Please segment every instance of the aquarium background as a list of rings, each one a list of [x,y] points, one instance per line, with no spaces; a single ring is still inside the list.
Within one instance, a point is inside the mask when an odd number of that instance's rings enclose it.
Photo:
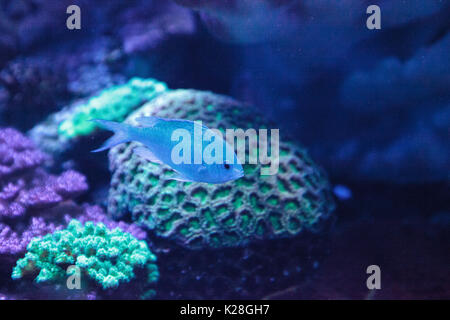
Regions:
[[[122,0],[0,0],[0,285],[0,299],[246,299],[450,299],[449,125],[450,121],[450,7],[448,1],[428,0],[392,1],[270,0],[258,1],[180,0],[174,1]],[[168,179],[164,168],[155,168],[132,157],[130,143],[99,154],[90,153],[110,135],[85,121],[93,117],[128,122],[145,112],[169,118],[201,119],[211,124],[278,127],[285,146],[280,175],[266,181],[249,170],[248,178],[221,186],[188,185]],[[130,274],[129,264],[110,272],[112,279],[122,279],[117,283],[106,281],[102,269],[110,261],[92,247],[94,259],[83,268],[81,290],[67,289],[65,272],[79,245],[69,233],[72,221],[103,223],[107,230],[120,229],[128,243],[114,243],[108,230],[101,233],[109,248],[124,253],[140,240],[149,246]],[[68,30],[66,7],[75,4],[81,8],[81,29]],[[367,29],[367,6],[374,4],[381,8],[381,29]],[[369,265],[378,265],[381,271],[381,289],[367,289]],[[54,265],[45,263],[51,248],[66,255]],[[38,263],[21,265],[17,263],[28,251]],[[69,239],[62,245],[52,234]],[[34,237],[36,246],[27,246]]]

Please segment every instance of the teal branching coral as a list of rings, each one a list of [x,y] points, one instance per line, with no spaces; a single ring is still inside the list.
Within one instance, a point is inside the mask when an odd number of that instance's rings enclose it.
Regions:
[[[323,220],[329,216],[334,206],[326,176],[313,162],[304,149],[286,139],[280,130],[280,162],[278,174],[270,176],[260,176],[261,165],[244,165],[245,177],[221,185],[181,182],[169,179],[173,172],[169,167],[148,162],[133,153],[133,149],[138,145],[134,142],[120,145],[112,149],[109,154],[112,177],[108,202],[108,213],[119,218],[130,217],[140,225],[154,231],[158,236],[174,240],[185,247],[193,249],[205,248],[232,247],[243,245],[253,240],[280,238],[296,236],[304,230],[314,230],[319,228]],[[202,120],[207,127],[220,129],[231,128],[276,128],[278,126],[269,124],[255,109],[227,97],[207,92],[191,90],[174,90],[161,95],[131,114],[126,121],[135,124],[134,118],[144,115],[155,115],[160,117],[195,120]]]
[[[20,279],[29,274],[33,275],[38,274],[34,281],[38,283],[62,281],[67,277],[65,266],[72,265],[78,266],[82,272],[105,289],[117,288],[121,282],[128,282],[135,278],[135,269],[142,268],[146,270],[148,283],[156,282],[160,276],[156,263],[156,257],[149,249],[145,241],[139,241],[130,234],[122,231],[118,228],[110,230],[102,223],[96,224],[88,222],[83,225],[77,220],[72,220],[66,229],[49,234],[41,238],[35,238],[29,243],[25,257],[17,261],[12,273],[12,279]]]
[[[73,114],[59,125],[59,134],[71,138],[90,134],[97,128],[95,123],[86,120],[95,119],[101,119],[117,121],[123,121],[128,114],[144,102],[150,100],[159,94],[167,90],[167,86],[163,83],[153,79],[132,78],[129,82],[123,85],[114,86],[108,89],[104,90],[97,96],[92,97],[84,104],[79,106]]]

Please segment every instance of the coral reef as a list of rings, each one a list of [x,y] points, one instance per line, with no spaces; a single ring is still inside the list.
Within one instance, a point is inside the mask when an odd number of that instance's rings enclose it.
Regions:
[[[26,247],[31,240],[33,238],[47,234],[53,232],[58,228],[52,223],[46,223],[44,219],[39,217],[32,217],[29,225],[25,230],[20,232],[16,232],[8,225],[4,223],[0,222],[0,255],[15,255],[24,251]]]
[[[118,228],[124,232],[132,235],[135,239],[143,240],[147,238],[147,233],[136,225],[134,224],[129,224],[122,221],[116,221],[109,219],[101,207],[88,205],[81,206],[82,210],[82,214],[76,216],[76,218],[79,222],[83,224],[87,222],[101,223],[105,225],[108,229],[114,229]],[[69,213],[64,216],[65,223],[67,224],[71,221],[72,217]]]
[[[108,219],[100,207],[87,205],[79,206],[70,201],[85,192],[88,188],[85,177],[76,171],[68,170],[58,175],[53,175],[46,172],[41,166],[47,157],[33,145],[31,141],[16,130],[9,128],[0,129],[0,255],[15,255],[23,251],[31,238],[55,231],[68,223],[72,217],[77,217],[83,222],[87,221],[100,222],[104,223],[107,227],[114,228],[118,227],[126,232],[132,233],[135,237],[142,239],[146,237],[145,232],[137,227],[123,222],[115,222]]]
[[[144,268],[148,271],[147,283],[157,282],[159,275],[155,262],[157,257],[152,254],[145,242],[135,239],[131,234],[123,232],[118,228],[110,230],[102,223],[95,224],[91,222],[83,224],[76,220],[72,220],[66,229],[49,234],[41,238],[33,238],[29,244],[24,258],[18,260],[12,274],[12,279],[21,279],[30,274],[39,274],[35,279],[36,283],[47,282],[56,282],[66,278],[66,270],[62,267],[69,264],[79,267],[83,273],[100,285],[104,289],[117,288],[121,282],[128,282],[135,278],[135,269]]]
[[[49,208],[66,200],[76,197],[88,189],[85,177],[77,172],[69,170],[58,176],[51,175],[37,167],[42,164],[45,157],[41,152],[34,147],[31,141],[14,129],[7,128],[5,129],[0,129],[0,138],[1,174],[2,180],[0,184],[0,217],[5,218],[14,218],[25,215],[29,211]]]
[[[122,43],[123,50],[125,55],[139,54],[151,51],[163,46],[170,38],[188,36],[193,35],[196,30],[194,15],[188,10],[169,2],[162,4],[145,1],[141,1],[141,5],[129,7],[119,13],[117,18],[118,24],[122,26],[117,32]],[[148,19],[149,12],[151,12],[152,18]]]
[[[65,105],[70,98],[91,96],[105,88],[122,83],[130,76],[154,76],[161,77],[165,74],[173,75],[168,79],[177,79],[185,62],[181,58],[188,42],[196,30],[194,15],[189,10],[171,3],[159,3],[140,0],[126,3],[100,0],[94,5],[85,0],[81,0],[76,3],[81,8],[83,15],[82,30],[70,31],[65,28],[66,8],[74,3],[65,0],[55,3],[39,0],[20,0],[13,3],[0,1],[0,25],[5,32],[0,35],[0,70],[12,59],[13,68],[7,65],[4,72],[15,75],[7,80],[15,80],[8,84],[10,93],[4,99],[5,91],[0,83],[0,111],[9,100],[28,102],[4,110],[6,124],[13,125],[8,119],[15,119],[14,125],[23,130],[27,129],[59,106]],[[20,110],[29,111],[37,105],[35,112],[20,112]],[[170,51],[175,47],[180,51],[176,54]],[[25,59],[16,57],[19,52]],[[20,117],[28,120],[24,122],[20,121]],[[175,44],[173,38],[178,40]]]
[[[44,222],[44,215],[40,216],[38,214],[51,209],[79,195],[88,189],[85,177],[74,171],[67,171],[58,176],[49,174],[39,167],[47,157],[35,147],[31,141],[19,132],[11,128],[2,128],[0,132],[0,161],[1,165],[0,200],[0,254],[16,254],[24,249],[31,238],[55,230],[55,224]]]
[[[0,133],[0,246],[0,253],[1,269],[8,268],[14,256],[24,251],[28,243],[33,237],[40,236],[53,231],[60,227],[65,214],[74,213],[73,207],[77,207],[70,201],[87,190],[88,186],[85,177],[79,173],[71,170],[66,171],[59,175],[48,174],[41,166],[48,157],[36,148],[31,141],[19,132],[11,128],[1,128]],[[82,214],[82,209],[76,208],[77,214]]]
[[[52,47],[52,50],[41,50],[32,55],[34,59],[38,63],[42,61],[52,61],[57,66],[61,66],[58,71],[62,73],[67,80],[67,89],[71,99],[91,97],[97,94],[104,89],[117,85],[123,84],[127,81],[125,76],[118,72],[117,67],[122,58],[115,40],[108,37],[98,36],[94,39],[89,38],[81,40],[69,42],[64,42],[59,46]],[[60,108],[69,102],[59,105]]]
[[[2,183],[8,177],[34,169],[40,165],[45,160],[45,155],[35,147],[33,143],[19,132],[12,128],[2,128],[0,131],[0,154],[1,158],[0,167],[0,176],[2,179]]]
[[[31,176],[10,180],[6,184],[2,184],[2,188],[0,194],[0,216],[7,218],[12,218],[25,215],[28,211],[32,211],[38,209],[45,209],[56,205],[66,200],[74,198],[87,190],[88,188],[85,177],[77,172],[71,170],[64,172],[58,176],[50,175],[43,170],[37,168]]]
[[[245,177],[222,185],[212,185],[197,183],[182,183],[170,179],[172,170],[166,166],[147,162],[132,153],[136,143],[117,146],[110,151],[110,168],[113,172],[108,203],[108,211],[113,217],[122,219],[130,217],[138,224],[152,230],[159,236],[177,241],[181,245],[188,248],[225,247],[244,245],[250,240],[289,237],[295,236],[304,230],[319,228],[322,221],[327,219],[333,208],[333,202],[330,195],[329,186],[324,174],[311,160],[302,148],[281,136],[280,147],[280,166],[278,174],[270,176],[260,176],[261,165],[244,164]],[[256,111],[230,98],[211,93],[192,90],[175,90],[162,95],[148,103],[129,116],[126,121],[132,123],[135,118],[144,115],[156,115],[161,117],[200,120],[209,128],[267,128],[268,124]]]
[[[2,255],[13,256],[24,252],[29,242],[32,238],[41,236],[61,229],[66,225],[74,218],[83,223],[87,222],[102,223],[110,229],[118,228],[125,232],[129,233],[139,240],[145,239],[148,235],[145,231],[134,224],[128,224],[122,221],[114,221],[108,218],[104,211],[98,206],[94,206],[86,204],[80,206],[73,203],[64,203],[45,210],[45,214],[41,214],[43,217],[38,216],[42,211],[35,212],[35,216],[27,217],[23,219],[8,220],[4,222],[0,221],[0,260]]]
[[[48,173],[42,167],[45,160],[49,158],[36,148],[30,140],[16,130],[9,128],[2,128],[0,132],[0,267],[0,290],[4,291],[6,287],[9,294],[6,298],[18,296],[22,298],[45,297],[62,298],[91,299],[98,296],[95,292],[87,290],[74,295],[74,293],[52,288],[37,291],[27,290],[28,294],[24,296],[22,284],[12,284],[8,279],[13,266],[19,255],[24,253],[27,246],[33,238],[40,238],[46,235],[64,229],[73,218],[77,218],[81,223],[101,223],[110,229],[117,228],[137,239],[146,239],[147,233],[135,225],[110,220],[99,206],[81,205],[74,203],[73,199],[88,189],[85,177],[76,171],[67,170],[58,175]],[[143,293],[139,290],[129,290],[130,297],[138,297]]]
[[[0,87],[3,87],[6,93],[6,97],[2,99],[1,103],[4,107],[0,107],[3,113],[3,122],[21,129],[28,129],[37,122],[41,120],[49,113],[56,110],[59,103],[65,100],[67,93],[67,80],[64,73],[59,71],[58,66],[40,61],[19,58],[8,63],[0,72]]]
[[[29,49],[42,43],[49,39],[55,39],[64,35],[64,29],[59,27],[65,23],[65,16],[58,13],[64,12],[71,2],[66,0],[51,2],[43,0],[19,0],[14,2],[6,1],[0,1],[0,18],[1,24],[5,31],[0,39],[4,39],[5,43],[9,44],[10,50],[18,51],[20,50]]]
[[[0,229],[0,300],[11,299],[274,299],[412,299],[449,299],[450,214],[448,208],[448,124],[450,120],[450,59],[450,3],[442,0],[377,1],[381,9],[381,30],[366,29],[368,1],[344,0],[177,0],[171,1],[51,0],[0,0]],[[281,128],[280,168],[276,176],[260,176],[261,165],[244,165],[246,177],[220,186],[170,180],[173,171],[166,166],[150,163],[132,152],[137,143],[121,144],[107,153],[90,153],[110,135],[86,120],[94,117],[132,123],[140,115],[201,120],[211,128]],[[67,5],[78,4],[82,12],[82,30],[68,30],[65,26]],[[366,290],[366,268],[375,263],[382,269],[382,290]],[[68,289],[66,269],[71,263],[81,266],[82,290]],[[331,184],[317,164],[326,168]],[[170,90],[166,87],[201,90]],[[133,263],[121,264],[129,256]],[[308,152],[296,142],[304,142]],[[338,198],[332,200],[331,188]]]
[[[32,139],[45,151],[55,156],[60,154],[74,147],[79,139],[93,134],[97,128],[94,122],[89,122],[90,119],[102,119],[120,121],[124,120],[127,115],[147,101],[151,100],[163,92],[167,91],[167,86],[163,83],[153,79],[132,78],[125,84],[111,87],[90,98],[86,101],[76,102],[51,115],[43,122],[34,127],[29,134]]]

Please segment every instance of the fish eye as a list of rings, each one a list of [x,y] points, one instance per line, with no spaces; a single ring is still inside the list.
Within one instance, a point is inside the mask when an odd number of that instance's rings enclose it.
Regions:
[[[224,164],[225,169],[228,169],[226,170],[230,169],[230,165],[228,164]]]

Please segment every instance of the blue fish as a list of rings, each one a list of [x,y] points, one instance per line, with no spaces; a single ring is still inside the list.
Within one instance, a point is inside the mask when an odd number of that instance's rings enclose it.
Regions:
[[[243,168],[234,151],[227,154],[228,143],[218,134],[211,134],[211,130],[197,122],[186,120],[166,119],[150,116],[152,117],[140,117],[135,119],[139,126],[134,126],[129,124],[97,119],[91,120],[97,123],[100,127],[116,133],[104,143],[102,147],[91,152],[97,152],[102,151],[122,143],[133,141],[139,142],[144,145],[134,148],[133,152],[147,160],[152,162],[166,164],[176,172],[172,179],[181,181],[202,182],[218,184],[238,179],[244,176]],[[182,156],[188,155],[188,161],[180,161],[174,158],[174,150],[180,146],[180,140],[173,136],[174,132],[183,132],[188,133],[190,137],[195,137],[189,142],[190,150],[183,150]],[[197,137],[201,131],[201,137],[209,135],[211,141],[221,143],[224,151],[213,153],[215,161],[204,156],[204,151],[209,145]],[[194,158],[199,154],[197,150],[201,151],[200,160]],[[222,157],[217,160],[217,156]]]

